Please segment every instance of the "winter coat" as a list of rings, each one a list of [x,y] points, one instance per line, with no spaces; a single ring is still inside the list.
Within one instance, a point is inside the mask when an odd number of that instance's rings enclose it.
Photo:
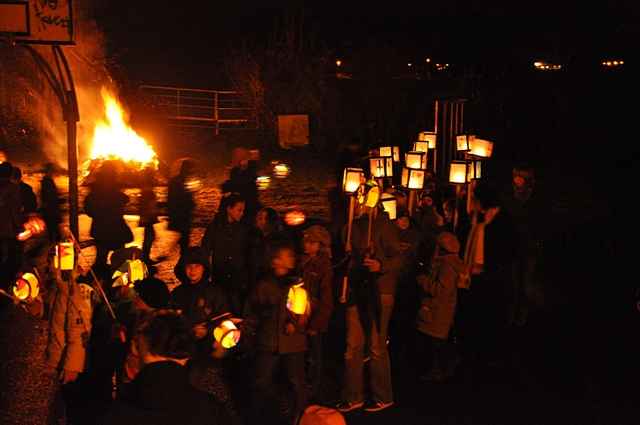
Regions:
[[[21,213],[20,215],[21,205],[21,200],[19,187],[17,185],[5,180],[6,181],[0,181],[0,239],[15,239],[17,235],[22,230]]]
[[[320,254],[313,258],[304,257],[302,261],[302,271],[304,286],[307,290],[309,294],[311,302],[311,315],[309,321],[308,329],[317,332],[326,332],[328,328],[328,324],[333,310],[333,274],[332,265],[328,256]]]
[[[151,188],[142,189],[140,197],[139,204],[140,221],[139,226],[142,227],[151,226],[158,222],[157,198],[155,194]]]
[[[250,227],[241,222],[229,223],[226,216],[226,210],[217,215],[207,228],[201,246],[208,251],[212,257],[213,278],[216,283],[223,286],[227,291],[246,291],[254,284],[256,271],[255,260],[255,244],[252,231]]]
[[[188,375],[186,367],[172,361],[163,361],[146,365],[131,383],[123,388],[120,396],[112,406],[106,415],[96,422],[102,425],[212,425],[228,423],[227,415],[221,407],[207,394],[192,387],[188,381]]]
[[[193,212],[195,208],[195,202],[192,194],[186,187],[185,177],[178,175],[171,179],[168,186],[168,197],[167,202],[169,221],[169,229],[174,231],[185,232],[190,229]]]
[[[87,213],[92,219],[91,230],[90,234],[96,241],[96,242],[114,250],[133,240],[133,235],[131,230],[126,223],[124,219],[124,208],[129,200],[128,196],[116,189],[104,186],[94,186],[91,192],[85,199],[84,206]]]
[[[31,214],[37,212],[37,199],[32,187],[26,183],[21,181],[19,184],[20,194],[22,203],[22,207],[21,212],[25,215]]]
[[[417,280],[424,293],[416,324],[419,331],[437,338],[446,339],[453,323],[457,300],[457,276],[464,269],[464,264],[457,254],[446,254],[446,255],[435,257],[430,275],[420,275]]]
[[[170,306],[173,308],[181,310],[183,315],[189,324],[193,325],[219,315],[230,311],[227,297],[223,289],[216,285],[209,283],[206,280],[200,283],[194,284],[187,282],[181,284],[171,292]]]
[[[304,317],[295,315],[286,308],[287,298],[292,279],[290,277],[278,278],[271,276],[260,281],[251,292],[247,304],[247,325],[256,331],[256,348],[260,351],[275,353],[294,353],[306,351],[306,333]],[[287,322],[295,325],[296,329],[290,336],[286,334],[285,329]]]
[[[256,214],[260,207],[257,185],[256,186],[257,174],[257,163],[254,161],[249,161],[248,167],[244,169],[236,166],[231,169],[230,178],[222,186],[223,193],[227,193],[234,192],[240,194],[245,202],[245,212],[242,222],[252,224]]]
[[[42,214],[47,224],[52,223],[58,224],[61,220],[60,206],[61,202],[57,188],[52,178],[50,177],[44,177],[41,183],[40,197],[41,209]]]
[[[49,323],[50,330],[46,350],[46,363],[52,367],[75,372],[83,372],[87,365],[87,347],[92,329],[93,304],[91,291],[86,290],[86,286],[67,282],[57,279],[55,293]]]
[[[382,267],[381,272],[377,274],[376,281],[376,288],[379,294],[395,294],[396,287],[398,280],[404,261],[400,247],[399,230],[385,215],[379,214],[374,221],[372,229],[373,257],[381,262]],[[366,215],[361,218],[354,220],[352,232],[352,264],[351,271],[357,269],[362,263],[366,253],[367,247],[368,219]],[[346,238],[346,225],[342,235]]]

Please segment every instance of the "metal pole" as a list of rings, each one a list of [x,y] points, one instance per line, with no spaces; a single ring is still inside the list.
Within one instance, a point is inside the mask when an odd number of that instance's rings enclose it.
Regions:
[[[219,135],[219,110],[218,112],[219,105],[218,92],[214,92],[214,110],[215,130],[215,136]]]

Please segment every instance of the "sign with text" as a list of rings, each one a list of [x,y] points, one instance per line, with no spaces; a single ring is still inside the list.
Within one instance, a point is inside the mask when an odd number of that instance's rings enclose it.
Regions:
[[[279,143],[281,147],[286,149],[299,146],[304,146],[309,144],[309,122],[308,115],[278,115],[278,129]]]
[[[0,3],[0,32],[14,33],[16,41],[37,44],[73,44],[73,25],[72,0],[29,0],[21,2],[16,1]],[[27,8],[28,12],[27,16],[18,9],[23,10]]]

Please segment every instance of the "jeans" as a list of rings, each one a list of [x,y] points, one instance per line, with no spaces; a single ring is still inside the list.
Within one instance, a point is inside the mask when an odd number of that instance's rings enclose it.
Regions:
[[[368,329],[364,329],[356,306],[349,306],[346,311],[347,344],[346,344],[343,398],[346,402],[356,403],[364,401],[364,358],[365,342],[369,341],[370,359],[370,388],[373,400],[377,402],[388,403],[393,401],[390,361],[386,343],[389,323],[394,303],[394,296],[389,294],[381,294],[380,330],[377,329],[375,320],[371,320],[371,324]]]
[[[508,301],[507,322],[509,326],[522,326],[526,324],[530,308],[533,300],[535,288],[534,278],[537,262],[537,258],[534,256],[521,255],[513,264],[512,269],[512,282],[508,289]]]
[[[323,381],[324,375],[323,352],[323,334],[319,333],[308,337],[309,349],[308,355],[309,359],[308,376],[312,389],[313,397],[317,399],[322,397]]]

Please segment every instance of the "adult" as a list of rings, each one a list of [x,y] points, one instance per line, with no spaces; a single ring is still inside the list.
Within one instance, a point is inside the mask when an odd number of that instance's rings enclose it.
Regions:
[[[187,188],[187,180],[193,173],[195,169],[195,163],[191,160],[187,159],[182,161],[179,174],[170,179],[168,190],[168,201],[169,229],[180,233],[179,245],[182,253],[186,252],[190,244],[190,234],[192,222],[193,211],[195,208],[195,203],[192,192]]]
[[[237,315],[241,315],[247,295],[255,280],[255,272],[254,245],[251,229],[242,220],[245,210],[246,203],[240,195],[234,193],[222,199],[218,212],[207,228],[201,245],[212,259],[212,268],[214,281],[224,289],[228,296],[232,312]]]
[[[245,212],[242,220],[246,223],[252,224],[259,209],[260,205],[257,186],[256,182],[257,178],[257,165],[256,161],[251,159],[251,155],[250,151],[244,148],[235,148],[232,153],[231,169],[229,179],[223,184],[222,189],[223,193],[239,193],[245,202]]]
[[[211,398],[208,394],[194,388],[189,382],[188,371],[185,366],[193,350],[193,341],[187,325],[182,317],[174,313],[163,311],[153,315],[140,326],[134,341],[143,363],[143,367],[132,382],[125,387],[108,413],[97,422],[103,425],[120,424],[149,424],[158,425],[181,424],[190,425],[227,423],[227,415]]]
[[[20,258],[19,246],[16,236],[22,230],[21,205],[20,191],[18,186],[11,181],[11,177],[13,169],[12,165],[6,161],[0,164],[0,287],[7,285],[10,280],[14,277],[20,266],[19,262]]]
[[[133,233],[124,220],[124,209],[129,200],[128,196],[123,193],[118,186],[118,176],[115,162],[105,161],[97,173],[90,192],[85,199],[84,204],[85,211],[92,219],[90,234],[95,240],[97,251],[95,263],[97,269],[104,272],[107,268],[107,259],[109,251],[123,248],[125,244],[133,240]]]
[[[28,184],[22,180],[22,172],[20,168],[16,166],[14,166],[12,171],[12,175],[11,179],[14,184],[18,185],[20,192],[22,206],[21,211],[24,217],[33,214],[37,212],[37,199],[32,187]]]
[[[257,271],[256,274],[258,280],[263,277],[268,273],[270,266],[268,263],[267,254],[269,246],[278,240],[285,238],[283,231],[282,223],[278,213],[272,208],[268,207],[264,207],[257,212],[255,223],[255,255]]]
[[[369,382],[372,398],[364,408],[371,412],[383,410],[393,405],[393,396],[390,359],[386,343],[390,317],[393,310],[398,274],[403,264],[398,229],[385,214],[371,212],[369,207],[359,206],[356,213],[358,217],[353,223],[352,238],[351,264],[348,277],[350,293],[346,310],[346,334],[345,370],[342,399],[337,407],[342,413],[361,408],[365,405],[364,390],[364,370],[365,342],[370,342]],[[374,217],[371,227],[369,225],[369,217]]]
[[[55,243],[59,240],[60,236],[59,226],[61,222],[61,213],[60,209],[61,201],[58,190],[53,178],[54,172],[54,166],[51,162],[44,165],[44,175],[41,182],[40,191],[40,199],[41,213],[47,227],[50,242]]]
[[[144,259],[152,263],[150,255],[152,246],[156,236],[154,225],[158,220],[157,198],[153,190],[154,180],[154,172],[152,168],[146,168],[144,171],[139,205],[140,221],[139,225],[144,228],[144,240],[142,250]]]

